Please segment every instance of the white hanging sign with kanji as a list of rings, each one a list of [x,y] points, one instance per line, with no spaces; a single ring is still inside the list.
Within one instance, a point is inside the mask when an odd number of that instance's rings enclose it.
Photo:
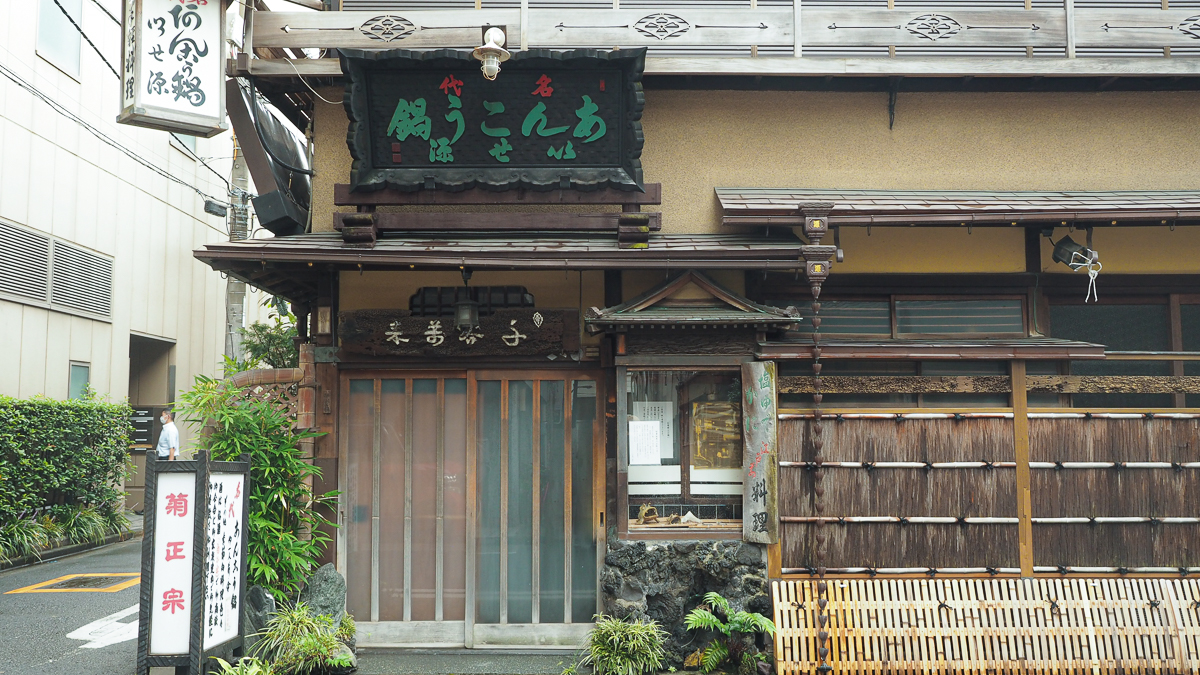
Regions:
[[[225,130],[224,67],[225,0],[125,0],[123,19],[121,108],[117,122],[207,137],[215,135]]]
[[[192,606],[193,558],[194,553],[196,478],[194,473],[158,473],[156,487],[152,591],[149,633],[149,655],[177,655],[189,653]]]

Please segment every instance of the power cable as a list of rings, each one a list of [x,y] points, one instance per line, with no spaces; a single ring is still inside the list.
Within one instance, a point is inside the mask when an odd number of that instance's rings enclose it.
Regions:
[[[111,64],[86,34],[79,25],[58,0],[53,0],[54,4],[59,8],[62,13],[75,28],[83,38],[92,48],[106,65],[119,80],[122,78],[118,71]]]
[[[188,147],[183,139],[179,135],[174,132],[169,132],[171,136],[175,138],[187,151],[192,157],[225,183],[231,195],[236,195],[242,192],[241,188],[236,188],[221,174],[214,169],[202,158]]]
[[[99,0],[92,0],[93,3],[107,16],[119,26],[123,26],[122,22],[113,15],[101,4]]]
[[[143,166],[153,171],[158,175],[193,191],[204,199],[230,206],[229,202],[224,201],[206,193],[193,185],[159,167],[93,126],[23,79],[4,64],[0,62],[0,73],[15,84],[44,102],[55,111],[78,124],[102,142],[121,152]]]

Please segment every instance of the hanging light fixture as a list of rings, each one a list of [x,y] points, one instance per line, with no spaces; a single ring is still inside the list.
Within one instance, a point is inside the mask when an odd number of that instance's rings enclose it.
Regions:
[[[472,271],[468,268],[462,267],[462,276],[464,283],[464,289],[462,297],[455,302],[455,326],[460,334],[468,333],[478,328],[479,324],[479,303],[470,298],[469,281],[472,276]]]
[[[1087,235],[1086,246],[1080,245],[1068,236],[1065,236],[1055,244],[1052,259],[1069,267],[1074,271],[1086,269],[1089,279],[1085,302],[1094,299],[1098,302],[1098,292],[1096,286],[1096,279],[1102,268],[1098,253],[1093,247],[1092,239],[1093,229],[1089,226],[1086,230]]]
[[[473,50],[473,56],[482,62],[481,70],[485,78],[490,81],[496,79],[500,70],[500,64],[510,58],[510,53],[502,47],[506,41],[506,36],[503,29],[494,26],[487,29],[484,35],[485,44]]]

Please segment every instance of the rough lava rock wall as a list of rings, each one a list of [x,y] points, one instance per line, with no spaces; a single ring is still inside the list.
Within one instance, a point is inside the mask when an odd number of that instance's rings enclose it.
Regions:
[[[685,615],[701,603],[706,592],[716,591],[729,600],[735,610],[742,609],[771,616],[764,547],[738,541],[622,541],[610,538],[601,579],[605,614],[625,618],[655,619],[670,635],[667,643],[668,665],[681,666],[686,657],[707,642],[707,636],[691,633],[684,626]]]

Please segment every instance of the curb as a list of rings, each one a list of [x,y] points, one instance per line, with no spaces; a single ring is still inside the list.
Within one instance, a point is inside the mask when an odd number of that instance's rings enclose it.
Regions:
[[[37,554],[6,560],[0,560],[0,571],[19,568],[42,562],[46,562],[67,556],[116,543],[141,537],[143,533],[142,529],[131,530],[123,533],[110,535],[100,542],[88,542],[77,544],[70,544],[43,550]]]

